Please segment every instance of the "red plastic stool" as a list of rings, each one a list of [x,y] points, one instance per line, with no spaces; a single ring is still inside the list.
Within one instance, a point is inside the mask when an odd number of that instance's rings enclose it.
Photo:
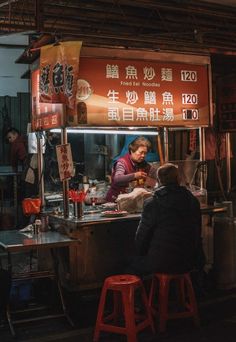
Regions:
[[[124,274],[125,275],[117,275],[106,278],[103,286],[99,305],[97,318],[93,341],[98,342],[100,333],[102,331],[111,332],[121,334],[126,334],[128,342],[136,342],[137,340],[136,336],[138,332],[150,326],[153,333],[155,332],[151,313],[149,309],[147,296],[141,279],[136,276]],[[140,291],[143,307],[145,312],[142,316],[135,313],[135,297],[136,289]],[[105,317],[104,314],[108,291],[112,291],[113,297],[113,312]],[[123,315],[124,321],[124,326],[119,324],[119,320]]]
[[[155,273],[153,277],[149,297],[149,305],[150,309],[153,314],[158,316],[159,320],[159,331],[163,333],[166,329],[167,320],[171,319],[175,319],[189,317],[193,317],[195,325],[199,327],[199,320],[197,304],[194,291],[189,273],[179,274],[169,274]],[[181,306],[182,310],[178,312],[173,312],[169,311],[169,292],[170,282],[174,282],[177,286],[178,300],[178,304]],[[153,302],[157,292],[157,286],[159,282],[158,298],[157,307],[154,306]]]

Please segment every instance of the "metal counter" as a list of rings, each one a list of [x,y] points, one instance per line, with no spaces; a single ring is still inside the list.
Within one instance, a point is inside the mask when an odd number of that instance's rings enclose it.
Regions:
[[[66,218],[62,215],[50,214],[50,221],[53,226],[60,230],[63,229],[67,232],[69,232],[68,229],[79,229],[85,226],[94,225],[101,225],[105,223],[110,223],[118,221],[120,222],[125,221],[139,221],[142,213],[128,214],[123,216],[113,217],[105,217],[100,213],[89,214],[85,214],[80,218],[78,219],[73,216]],[[202,215],[213,215],[226,212],[227,208],[222,205],[216,205],[218,206],[210,205],[206,205],[201,207],[201,211]]]
[[[107,218],[103,217],[99,214],[86,215],[81,219],[67,218],[66,220],[63,216],[50,215],[49,220],[49,225],[56,230],[68,234],[71,238],[79,240],[80,244],[76,247],[70,247],[70,259],[73,258],[73,272],[72,277],[77,280],[75,285],[77,289],[86,289],[99,287],[107,276],[116,273],[124,273],[125,267],[129,260],[135,253],[134,238],[138,223],[140,218],[139,214],[128,215],[123,217]]]
[[[76,283],[77,289],[86,289],[101,286],[105,278],[110,275],[117,273],[124,273],[126,265],[135,254],[134,238],[138,223],[140,219],[140,214],[132,214],[122,217],[103,217],[98,213],[94,214],[84,215],[81,219],[67,218],[57,215],[49,215],[49,223],[52,228],[66,234],[70,237],[79,240],[79,247],[70,247],[70,256],[73,260],[73,279],[76,279]],[[217,213],[222,213],[226,211],[226,208],[222,206],[207,206],[201,209],[203,216],[207,215],[211,216]]]
[[[49,219],[52,224],[53,222],[53,226],[57,221],[58,224],[57,229],[63,225],[65,229],[69,227],[74,229],[78,229],[84,227],[84,226],[95,225],[101,225],[105,223],[110,223],[119,221],[120,222],[129,220],[130,221],[139,221],[141,214],[129,214],[124,216],[116,217],[103,217],[100,212],[95,214],[87,214],[82,216],[82,218],[78,219],[73,216],[71,216],[65,219],[63,215],[50,215]]]

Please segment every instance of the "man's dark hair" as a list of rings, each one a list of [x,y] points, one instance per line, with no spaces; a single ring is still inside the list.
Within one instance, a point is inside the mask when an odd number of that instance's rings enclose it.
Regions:
[[[178,169],[179,168],[175,165],[171,163],[167,163],[162,166],[159,167],[157,171],[157,178],[161,186],[162,185],[179,184]]]
[[[17,129],[13,127],[12,127],[8,129],[6,133],[6,137],[8,133],[19,134],[20,136],[20,131]]]

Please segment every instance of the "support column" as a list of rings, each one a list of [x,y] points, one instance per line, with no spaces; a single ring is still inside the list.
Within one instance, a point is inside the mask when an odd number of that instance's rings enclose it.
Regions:
[[[230,133],[226,133],[226,165],[227,183],[227,194],[229,194],[231,190],[232,185],[231,174],[231,148]]]
[[[63,206],[64,218],[68,218],[69,216],[69,198],[68,194],[69,186],[69,181],[67,180],[63,180]],[[64,126],[61,131],[61,143],[63,144],[67,144],[67,130]]]
[[[44,190],[44,185],[43,166],[43,140],[41,137],[42,132],[38,132],[36,133],[37,137],[37,153],[38,171],[39,189],[39,196],[41,200],[41,208],[43,209],[45,205]]]

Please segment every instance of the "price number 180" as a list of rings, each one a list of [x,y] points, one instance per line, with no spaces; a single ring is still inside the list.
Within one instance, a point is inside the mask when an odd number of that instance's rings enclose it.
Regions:
[[[183,109],[183,120],[198,120],[199,118],[199,113],[198,109]]]

